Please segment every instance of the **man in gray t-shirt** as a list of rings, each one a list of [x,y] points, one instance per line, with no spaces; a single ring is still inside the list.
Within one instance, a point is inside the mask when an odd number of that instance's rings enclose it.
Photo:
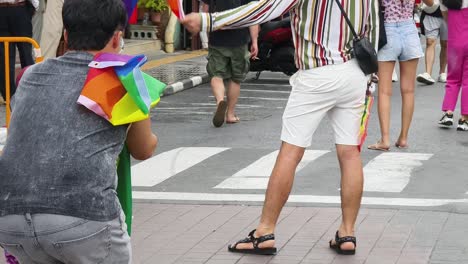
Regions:
[[[121,49],[122,31],[126,23],[126,11],[121,0],[66,0],[63,9],[63,20],[66,31],[66,37],[70,51],[60,58],[47,60],[28,69],[22,78],[12,102],[12,115],[7,142],[0,159],[0,245],[16,257],[22,263],[130,263],[130,243],[116,192],[116,161],[125,141],[132,156],[138,159],[146,159],[152,156],[157,144],[157,137],[152,133],[150,119],[134,123],[130,126],[112,126],[109,122],[76,103],[88,73],[88,66],[97,52],[119,53]]]

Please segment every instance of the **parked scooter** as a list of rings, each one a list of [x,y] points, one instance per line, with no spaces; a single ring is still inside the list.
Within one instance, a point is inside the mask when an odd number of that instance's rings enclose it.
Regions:
[[[257,72],[256,79],[258,79],[262,71],[282,72],[289,76],[293,75],[297,70],[294,59],[295,50],[292,38],[292,33],[290,21],[290,17],[279,21],[271,21],[264,24],[261,27],[258,40],[258,58],[252,59],[250,61],[250,71]]]

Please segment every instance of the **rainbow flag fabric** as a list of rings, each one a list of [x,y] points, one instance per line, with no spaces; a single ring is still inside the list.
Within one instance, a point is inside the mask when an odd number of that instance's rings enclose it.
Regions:
[[[160,100],[160,96],[163,92],[166,86],[165,84],[145,73],[141,71],[140,67],[148,60],[144,55],[131,56],[127,55],[100,53],[95,56],[93,60],[89,65],[90,69],[82,91],[78,99],[77,103],[84,106],[96,114],[106,119],[114,126],[132,123],[149,118],[150,109],[156,105]]]
[[[367,136],[367,132],[368,124],[373,103],[374,103],[374,98],[371,91],[370,91],[368,86],[367,92],[366,90],[366,95],[363,114],[361,118],[360,128],[359,139],[359,150],[360,152]],[[373,84],[368,84],[371,85]]]

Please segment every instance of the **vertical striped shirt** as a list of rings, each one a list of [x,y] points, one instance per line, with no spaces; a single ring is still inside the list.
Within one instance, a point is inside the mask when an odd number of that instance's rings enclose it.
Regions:
[[[213,14],[201,13],[202,31],[210,31],[246,27],[271,20],[289,11],[291,12],[291,25],[293,33],[293,38],[296,50],[295,59],[297,68],[305,70],[327,65],[343,63],[351,59],[353,35],[340,10],[335,0],[261,0],[252,2],[238,8]],[[340,0],[358,35],[368,37],[377,50],[379,29],[378,6],[378,0]]]

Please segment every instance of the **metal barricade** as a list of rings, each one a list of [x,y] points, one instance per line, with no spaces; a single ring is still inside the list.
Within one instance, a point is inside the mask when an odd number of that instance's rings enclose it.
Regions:
[[[5,79],[6,99],[5,97],[6,105],[6,126],[9,127],[10,115],[11,115],[10,108],[10,88],[11,82],[16,80],[10,80],[10,68],[9,55],[10,51],[9,48],[9,44],[12,43],[24,42],[29,43],[33,45],[36,56],[36,63],[42,62],[43,58],[40,51],[40,47],[38,43],[34,39],[26,37],[0,37],[0,46],[2,42],[4,46],[5,66]]]

